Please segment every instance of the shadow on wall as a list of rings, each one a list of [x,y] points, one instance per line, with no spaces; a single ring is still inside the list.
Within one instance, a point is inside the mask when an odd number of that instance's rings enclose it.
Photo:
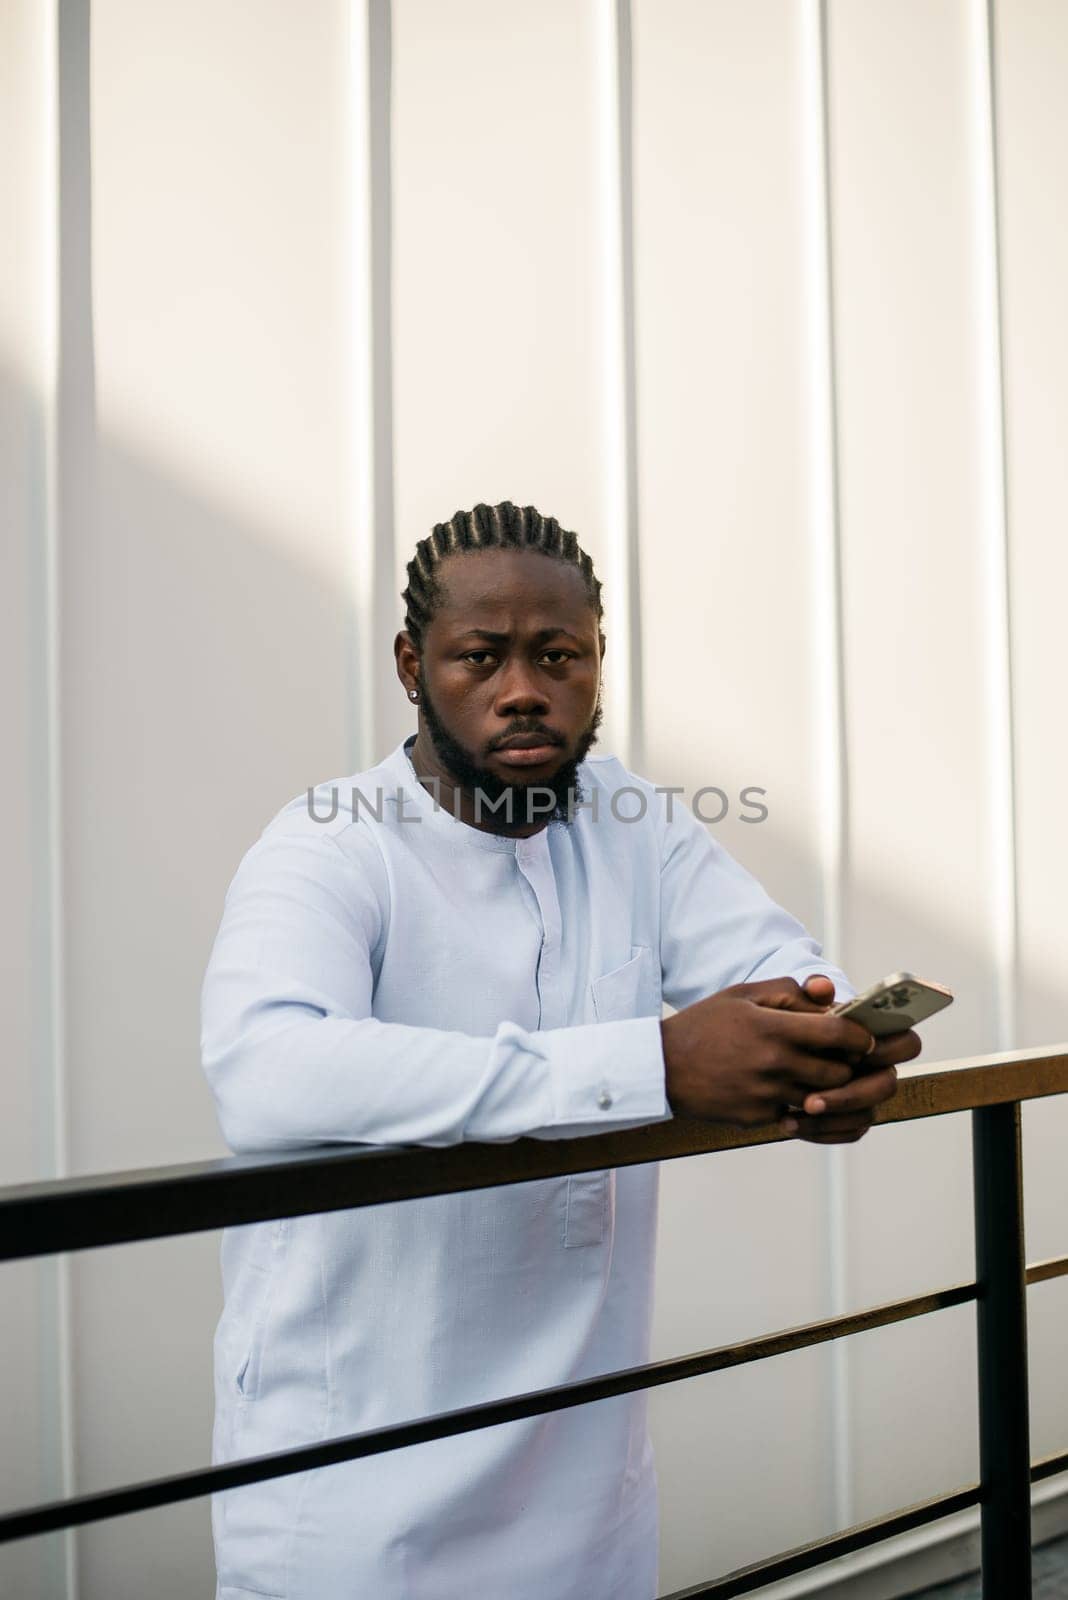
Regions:
[[[273,531],[248,523],[109,437],[79,440],[78,499],[66,501],[61,556],[61,676],[68,1112],[71,1170],[81,1173],[186,1160],[224,1153],[199,1061],[199,990],[227,887],[241,856],[281,805],[306,786],[346,770],[349,643],[340,535],[337,582],[286,553]],[[208,1458],[211,1423],[211,1336],[221,1306],[216,1235],[87,1253],[73,1260],[77,1478],[80,1491],[196,1466]],[[676,1353],[824,1314],[830,1306],[821,1253],[823,1152],[793,1145],[665,1169],[658,1330]],[[879,1195],[893,1197],[897,1235],[909,1238],[908,1281],[924,1288],[952,1263],[970,1272],[970,1201],[962,1118],[953,1130],[920,1126],[867,1140],[847,1157],[862,1198],[853,1226],[860,1250]],[[161,1580],[160,1600],[209,1589],[213,1571],[206,1501],[78,1531],[83,1593],[141,1596],[147,1560]],[[744,1415],[725,1430],[722,1385],[714,1416],[687,1393],[689,1424],[657,1441],[664,1493],[693,1472],[688,1450],[728,1488],[738,1480],[721,1441],[744,1438]],[[18,1387],[19,1352],[49,1338],[28,1299],[14,1332],[15,1357],[3,1362],[15,1437],[33,1437],[40,1421]],[[8,372],[0,375],[0,434],[34,454],[37,402]],[[1063,1108],[1049,1104],[1028,1117],[1028,1159],[1055,1173],[1065,1130]],[[706,1232],[705,1293],[682,1269],[686,1203],[732,1223]],[[768,1205],[769,1191],[806,1216],[817,1242],[793,1274],[774,1269],[784,1260],[780,1210]],[[891,923],[902,945],[932,945],[929,920],[883,896],[870,902],[870,924]],[[790,1493],[784,1476],[782,1543],[813,1536],[826,1524],[826,1503]],[[32,1597],[32,1545],[0,1550],[0,1592],[20,1565],[17,1592]],[[982,950],[947,936],[938,978],[976,970]],[[27,1467],[8,1478],[12,1505],[39,1498],[32,1452],[18,1452]],[[1063,994],[1024,983],[1026,1015],[1062,1016]],[[796,840],[765,835],[771,866],[761,875],[774,893],[776,862],[796,861]],[[33,558],[27,547],[13,548],[14,595],[31,594]],[[1056,1207],[1034,1214],[1047,1254],[1063,1247]],[[22,681],[44,660],[38,606]],[[397,684],[395,722],[380,755],[413,724]],[[945,1197],[947,1166],[962,1197],[951,1231]],[[864,1286],[878,1299],[899,1292],[873,1269]],[[715,1567],[732,1564],[735,1544],[720,1537]],[[768,1483],[767,1462],[753,1458],[754,1481]],[[41,777],[17,757],[18,783]],[[26,924],[29,908],[9,903],[7,914]],[[393,656],[384,655],[380,671],[392,687]],[[34,525],[26,506],[12,525]],[[4,1181],[34,1177],[30,1164]],[[784,1451],[783,1474],[798,1471]],[[676,1538],[669,1511],[664,1540]],[[34,786],[29,806],[45,804]]]

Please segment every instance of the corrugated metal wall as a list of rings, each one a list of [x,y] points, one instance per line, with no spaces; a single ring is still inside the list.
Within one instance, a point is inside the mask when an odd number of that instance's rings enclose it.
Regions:
[[[716,832],[864,983],[903,965],[952,985],[959,1002],[924,1030],[929,1060],[1064,1039],[1065,758],[1058,650],[1068,567],[1066,523],[1068,12],[1059,1],[807,0],[352,0],[59,4],[11,0],[0,20],[0,160],[11,220],[0,275],[0,494],[3,498],[4,918],[8,1068],[1,1131],[5,1181],[186,1159],[222,1149],[198,1063],[198,987],[232,870],[268,817],[306,784],[377,759],[414,725],[391,662],[406,559],[430,525],[479,500],[531,501],[580,533],[608,587],[605,747],[659,783],[723,788],[732,803]],[[974,1316],[960,1311],[655,1393],[651,1404],[662,1490],[664,1590],[974,1477]],[[873,1135],[854,1148],[782,1147],[664,1168],[655,1354],[679,1353],[972,1274],[969,1120],[957,1116]],[[216,1238],[91,1253],[66,1266],[8,1268],[1,1393],[7,1505],[195,1465],[209,1452],[211,1334],[219,1302]],[[0,1594],[88,1597],[208,1592],[212,1569],[207,1504],[191,1504],[0,1552]],[[1025,1109],[1030,1258],[1065,1249],[1064,1107]],[[1068,1436],[1063,1280],[1031,1292],[1035,1454]],[[748,784],[766,789],[767,821],[747,824],[736,798]]]

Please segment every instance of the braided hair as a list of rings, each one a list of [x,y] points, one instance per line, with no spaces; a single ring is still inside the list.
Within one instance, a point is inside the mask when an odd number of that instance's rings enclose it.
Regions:
[[[510,548],[532,549],[575,566],[581,574],[589,601],[600,623],[603,616],[600,581],[596,578],[591,557],[580,547],[576,534],[563,529],[555,518],[542,516],[533,505],[518,507],[507,501],[491,506],[480,502],[470,511],[457,511],[449,522],[436,524],[429,535],[420,540],[407,567],[408,586],[401,595],[406,607],[405,628],[416,650],[422,653],[424,632],[445,598],[438,575],[441,562],[449,556],[471,550]]]

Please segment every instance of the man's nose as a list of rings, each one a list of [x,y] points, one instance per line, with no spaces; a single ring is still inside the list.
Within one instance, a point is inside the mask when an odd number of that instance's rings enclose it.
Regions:
[[[529,715],[533,712],[547,710],[549,705],[548,697],[529,668],[519,663],[505,670],[500,685],[495,707],[500,715],[505,716],[519,712]]]

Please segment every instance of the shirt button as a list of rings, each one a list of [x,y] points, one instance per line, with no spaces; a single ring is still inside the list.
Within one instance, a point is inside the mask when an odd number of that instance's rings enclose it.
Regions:
[[[598,1096],[598,1104],[600,1108],[605,1109],[609,1108],[613,1103],[613,1095],[606,1089],[602,1089]]]

